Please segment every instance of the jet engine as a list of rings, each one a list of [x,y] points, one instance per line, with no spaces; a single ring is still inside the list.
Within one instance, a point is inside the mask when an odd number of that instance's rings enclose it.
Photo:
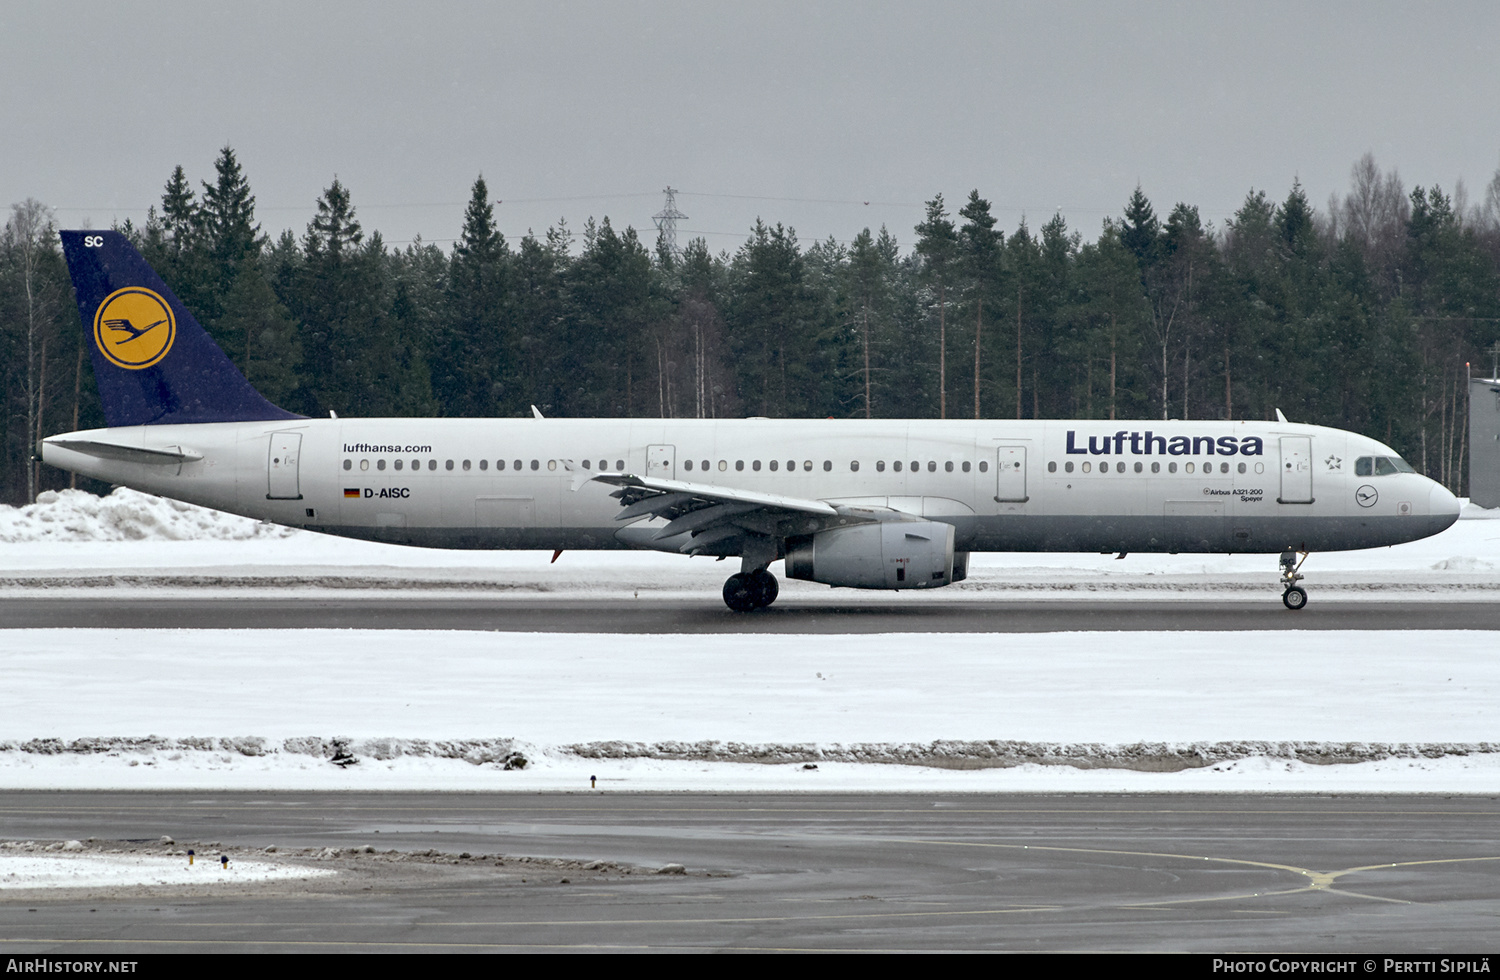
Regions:
[[[954,527],[947,523],[924,521],[893,521],[836,528],[786,540],[786,576],[843,587],[897,590],[940,587],[964,577],[955,575]]]

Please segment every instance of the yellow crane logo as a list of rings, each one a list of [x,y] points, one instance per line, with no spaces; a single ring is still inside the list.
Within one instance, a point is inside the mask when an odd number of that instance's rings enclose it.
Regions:
[[[117,366],[130,370],[140,370],[158,363],[170,350],[175,339],[175,318],[168,304],[156,292],[140,287],[126,287],[111,293],[101,304],[94,318],[93,333],[96,347],[105,358]]]

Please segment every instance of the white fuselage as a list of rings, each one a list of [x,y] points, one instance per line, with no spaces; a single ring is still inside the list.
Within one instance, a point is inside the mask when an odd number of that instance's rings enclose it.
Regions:
[[[311,419],[102,429],[53,437],[44,444],[44,461],[87,476],[246,516],[334,534],[429,547],[589,549],[654,546],[649,527],[617,522],[615,487],[587,480],[601,469],[797,498],[888,508],[953,524],[959,551],[1075,551],[1266,552],[1352,549],[1399,543],[1437,533],[1457,519],[1458,501],[1441,486],[1413,472],[1358,476],[1355,459],[1397,455],[1376,441],[1340,430],[1292,423],[1240,422],[680,420],[642,419]],[[113,458],[59,444],[68,441],[180,453],[182,460]]]

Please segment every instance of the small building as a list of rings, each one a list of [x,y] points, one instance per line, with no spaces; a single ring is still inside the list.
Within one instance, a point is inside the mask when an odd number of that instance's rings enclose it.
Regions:
[[[1469,452],[1469,497],[1474,504],[1488,508],[1500,508],[1500,379],[1471,378],[1469,394]]]

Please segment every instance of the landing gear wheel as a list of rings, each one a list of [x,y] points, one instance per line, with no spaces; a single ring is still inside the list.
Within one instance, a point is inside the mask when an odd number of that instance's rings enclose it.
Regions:
[[[724,600],[729,609],[738,612],[747,612],[770,605],[779,594],[779,585],[776,577],[764,568],[750,573],[739,573],[731,576],[724,585],[723,594]]]
[[[1289,549],[1282,553],[1279,560],[1281,569],[1281,582],[1284,586],[1283,599],[1284,605],[1290,610],[1301,610],[1307,602],[1307,591],[1296,583],[1304,578],[1300,571],[1301,563],[1305,561],[1309,553],[1302,550],[1300,561],[1293,550]]]
[[[727,579],[723,588],[723,599],[730,610],[737,612],[747,612],[757,608],[759,591],[754,585],[751,576],[738,572]]]
[[[779,594],[779,586],[777,578],[767,570],[761,569],[749,574],[751,587],[756,596],[756,606],[762,608],[766,607],[773,603]]]

